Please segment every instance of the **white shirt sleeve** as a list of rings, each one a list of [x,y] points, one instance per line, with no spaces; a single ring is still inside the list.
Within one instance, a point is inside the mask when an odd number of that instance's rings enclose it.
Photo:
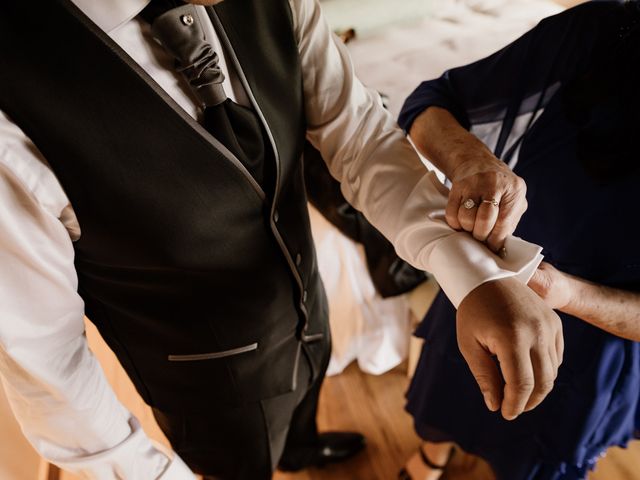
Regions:
[[[484,282],[512,276],[528,281],[541,259],[541,248],[515,237],[506,241],[507,258],[501,259],[467,233],[453,231],[443,219],[449,191],[439,182],[434,172],[428,172],[390,114],[383,108],[378,94],[364,86],[356,77],[346,48],[332,32],[326,23],[316,0],[290,0],[301,59],[309,141],[320,151],[334,177],[341,181],[343,192],[348,201],[363,213],[394,245],[399,255],[414,266],[433,273],[447,295],[456,307],[467,294]]]
[[[94,356],[89,351],[84,333],[83,303],[77,292],[77,281],[71,236],[78,236],[77,224],[61,187],[35,147],[21,131],[0,112],[0,255],[0,376],[12,408],[27,438],[42,456],[61,467],[85,478],[111,480],[118,478],[130,480],[194,480],[194,476],[176,456],[174,460],[154,446],[133,417],[117,400]]]

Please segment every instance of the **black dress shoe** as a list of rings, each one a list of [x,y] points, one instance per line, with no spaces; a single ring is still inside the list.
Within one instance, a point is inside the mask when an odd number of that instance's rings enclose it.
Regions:
[[[327,464],[341,462],[350,458],[362,450],[366,446],[365,438],[362,434],[354,432],[326,432],[319,435],[317,445],[310,447],[302,447],[294,452],[286,452],[280,462],[279,469],[283,471],[298,471],[310,467],[321,467]]]

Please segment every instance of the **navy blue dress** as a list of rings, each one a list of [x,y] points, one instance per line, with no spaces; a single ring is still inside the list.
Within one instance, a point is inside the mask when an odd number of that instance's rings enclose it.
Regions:
[[[407,131],[418,114],[433,104],[451,111],[462,124],[481,138],[527,182],[529,207],[515,234],[542,246],[546,260],[562,271],[611,287],[640,292],[640,224],[637,217],[640,210],[640,176],[637,169],[603,180],[589,170],[577,155],[579,141],[586,132],[607,132],[616,122],[615,102],[609,102],[606,110],[577,122],[567,108],[568,89],[576,78],[589,74],[591,62],[612,46],[626,17],[619,2],[592,2],[543,20],[538,26],[505,49],[477,63],[448,71],[441,78],[421,84],[405,103],[399,122]],[[611,445],[623,446],[634,437],[640,423],[640,344],[619,338],[561,312],[566,345],[565,354],[554,389],[538,408],[509,423],[487,409],[476,383],[458,349],[455,328],[455,310],[444,294],[439,295],[415,334],[426,340],[416,372],[407,394],[407,410],[413,415],[418,435],[429,441],[455,441],[466,451],[482,456],[491,464],[499,480],[575,480],[585,478],[603,452]]]

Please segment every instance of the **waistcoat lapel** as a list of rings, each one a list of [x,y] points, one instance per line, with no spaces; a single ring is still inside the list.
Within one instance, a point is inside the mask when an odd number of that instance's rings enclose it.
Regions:
[[[210,16],[218,34],[255,108],[262,120],[274,148],[277,172],[277,185],[275,199],[277,204],[278,192],[291,177],[301,158],[306,129],[304,110],[302,78],[297,45],[291,26],[293,22],[292,14],[287,2],[244,0],[229,0],[209,8]],[[266,15],[271,21],[260,21]]]
[[[241,162],[220,142],[209,132],[180,107],[147,73],[126,52],[69,0],[52,0],[50,8],[65,13],[53,15],[57,19],[62,19],[64,23],[53,26],[58,31],[67,28],[67,24],[85,30],[83,45],[76,48],[71,44],[65,46],[69,49],[67,53],[71,61],[80,62],[87,61],[91,63],[91,59],[84,60],[83,51],[87,52],[101,50],[107,54],[100,55],[100,62],[104,62],[101,66],[105,72],[113,71],[113,65],[124,63],[129,69],[119,69],[121,81],[153,93],[154,100],[164,102],[168,107],[167,114],[175,117],[181,121],[187,129],[192,131],[193,141],[198,142],[204,141],[214,150],[237,168],[251,185],[260,198],[264,199],[265,195],[261,188]],[[40,31],[36,39],[40,39],[42,43],[42,54],[47,56],[47,47],[55,31],[46,32]],[[95,43],[102,44],[96,48]],[[100,91],[94,93],[100,96]]]

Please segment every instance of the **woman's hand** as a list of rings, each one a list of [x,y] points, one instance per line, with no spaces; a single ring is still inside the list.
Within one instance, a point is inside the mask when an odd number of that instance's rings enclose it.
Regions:
[[[446,210],[446,221],[453,229],[470,231],[477,240],[484,242],[495,252],[500,252],[507,237],[513,233],[527,208],[526,187],[524,180],[511,171],[507,165],[495,157],[488,149],[476,149],[468,154],[468,158],[459,164],[451,174],[452,186]]]
[[[416,118],[409,133],[412,140],[417,149],[451,180],[452,185],[446,209],[446,221],[453,229],[470,231],[476,239],[487,244],[490,249],[499,254],[507,237],[513,233],[527,207],[525,182],[519,177],[503,162],[494,156],[484,143],[460,125],[450,112],[442,108],[433,106],[427,109]]]
[[[542,262],[527,285],[550,307],[557,310],[563,310],[571,301],[574,294],[571,279],[568,275],[558,270],[548,263]]]

